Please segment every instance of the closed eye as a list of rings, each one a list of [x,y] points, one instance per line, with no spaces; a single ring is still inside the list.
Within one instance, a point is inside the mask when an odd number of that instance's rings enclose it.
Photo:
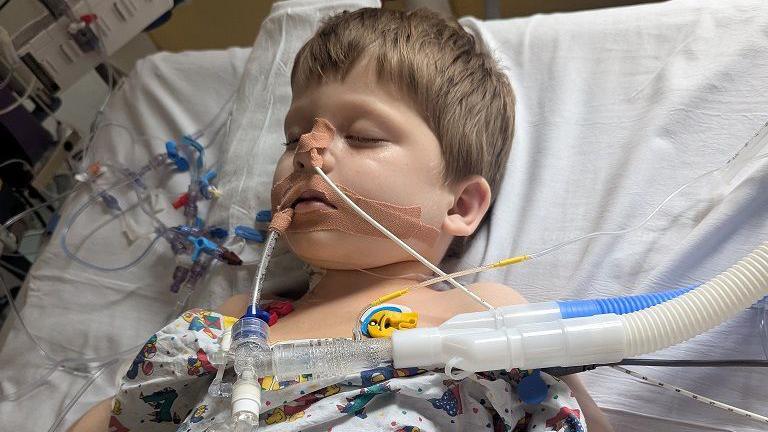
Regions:
[[[347,135],[349,136],[345,136],[345,140],[353,144],[363,144],[361,145],[369,144],[373,144],[378,143],[384,141],[383,139],[379,138],[373,138],[350,135]]]
[[[298,143],[299,139],[300,138],[294,138],[296,139],[287,140],[287,141],[282,143],[282,145],[287,147]]]

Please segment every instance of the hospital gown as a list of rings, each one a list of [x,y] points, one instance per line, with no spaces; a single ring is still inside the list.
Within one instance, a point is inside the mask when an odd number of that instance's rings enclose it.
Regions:
[[[527,372],[515,370],[478,373],[459,381],[451,379],[441,371],[416,368],[397,369],[384,365],[352,375],[313,381],[310,376],[301,376],[289,381],[276,381],[271,376],[260,380],[263,391],[259,430],[264,432],[281,431],[351,431],[372,430],[405,432],[444,431],[552,431],[576,432],[586,431],[586,426],[578,405],[569,388],[560,380],[541,373],[548,388],[547,398],[539,405],[524,405],[516,394],[516,385]],[[213,312],[197,309],[187,312],[150,338],[122,377],[119,391],[114,400],[109,430],[113,432],[144,431],[196,431],[216,430],[230,419],[230,399],[209,396],[207,390],[217,370],[208,359],[209,353],[218,350],[218,338],[237,320]],[[232,371],[226,371],[225,381],[233,381]]]

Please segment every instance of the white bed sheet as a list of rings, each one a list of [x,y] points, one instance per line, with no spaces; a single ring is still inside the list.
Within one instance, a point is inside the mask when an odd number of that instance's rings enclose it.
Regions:
[[[576,235],[634,224],[676,187],[725,161],[767,117],[765,88],[768,56],[766,7],[759,1],[679,1],[635,7],[487,22],[465,18],[461,23],[484,40],[508,71],[517,93],[517,134],[504,185],[490,223],[458,266],[462,267],[540,248]],[[626,294],[679,286],[712,276],[767,238],[765,163],[750,167],[737,187],[698,187],[673,202],[643,229],[622,238],[599,239],[574,245],[553,256],[481,277],[510,283],[532,301]],[[172,259],[164,244],[140,267],[123,274],[103,274],[87,271],[65,259],[58,245],[59,229],[25,281],[24,313],[35,332],[57,356],[106,354],[138,344],[156,329],[177,299],[167,291]],[[158,137],[151,145],[131,146],[117,129],[101,140],[102,156],[114,155],[124,164],[138,166],[151,154],[161,150],[164,139],[206,124],[236,87],[251,50],[235,49],[226,51],[155,55],[139,63],[128,82],[111,103],[109,116],[113,122],[132,125],[139,133]],[[645,385],[609,370],[587,374],[591,392],[608,413],[617,430],[764,430],[762,426]],[[758,412],[768,405],[768,395],[763,390],[768,374],[757,370],[687,371],[661,369],[647,374]],[[59,372],[45,386],[16,403],[0,403],[2,430],[44,430],[84,379]],[[295,22],[314,23],[334,9],[325,2],[297,1],[283,3],[261,28],[273,31],[256,43],[256,52],[271,56],[285,23],[293,24],[285,35],[292,42],[275,73],[285,85],[296,43],[306,38],[312,25],[296,28]],[[747,314],[687,344],[659,353],[673,357],[761,356],[752,315]],[[19,330],[6,325],[7,339],[0,352],[0,385],[5,393],[35,378],[43,361]],[[66,424],[113,390],[114,373],[107,373],[76,407]],[[213,305],[233,289],[221,278],[195,304]],[[160,183],[168,197],[184,189],[187,177],[177,175]],[[247,193],[233,199],[247,214],[268,205],[261,193],[255,202],[244,202]],[[229,140],[223,149],[210,148],[208,158],[226,160],[238,154]],[[261,119],[269,136],[281,137],[281,119]],[[288,109],[285,90],[271,104],[275,114]],[[238,176],[223,169],[221,187],[231,189]],[[102,236],[92,253],[110,251],[111,239]],[[230,224],[242,223],[225,209],[213,212]],[[68,212],[79,206],[83,195],[68,200]],[[178,214],[168,208],[160,215],[170,223]],[[228,280],[234,284],[248,278],[246,274]],[[343,2],[347,8],[365,2]]]
[[[488,22],[466,19],[461,23],[482,38],[506,68],[517,93],[517,131],[500,197],[487,228],[480,234],[459,268],[535,250],[593,231],[621,229],[637,224],[666,196],[695,177],[726,162],[768,118],[768,3],[748,0],[722,2],[696,0]],[[768,165],[765,161],[745,168],[736,184],[727,185],[714,179],[684,191],[643,228],[625,236],[596,238],[566,248],[553,255],[484,275],[480,279],[504,282],[519,290],[529,301],[621,295],[686,286],[713,277],[768,238]],[[593,397],[607,410],[617,431],[766,430],[766,425],[737,417],[607,369],[584,374]],[[714,369],[635,368],[650,376],[758,413],[768,414],[768,372],[760,368]],[[674,358],[760,358],[762,354],[753,313],[747,313],[689,342],[653,355]]]

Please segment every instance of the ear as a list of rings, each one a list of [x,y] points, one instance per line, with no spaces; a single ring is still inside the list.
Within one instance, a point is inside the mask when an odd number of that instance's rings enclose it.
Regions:
[[[476,230],[489,208],[491,199],[491,191],[488,183],[482,176],[476,175],[472,175],[462,180],[453,186],[454,197],[454,205],[448,212],[443,220],[442,229],[445,233],[455,236],[469,236]]]

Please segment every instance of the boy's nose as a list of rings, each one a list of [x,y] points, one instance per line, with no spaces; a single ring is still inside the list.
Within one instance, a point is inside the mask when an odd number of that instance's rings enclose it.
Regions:
[[[331,158],[329,154],[328,149],[335,137],[335,128],[325,119],[319,118],[315,120],[312,130],[308,133],[301,135],[293,161],[295,170],[313,169],[315,167],[320,167],[324,172],[328,172],[331,168]]]

